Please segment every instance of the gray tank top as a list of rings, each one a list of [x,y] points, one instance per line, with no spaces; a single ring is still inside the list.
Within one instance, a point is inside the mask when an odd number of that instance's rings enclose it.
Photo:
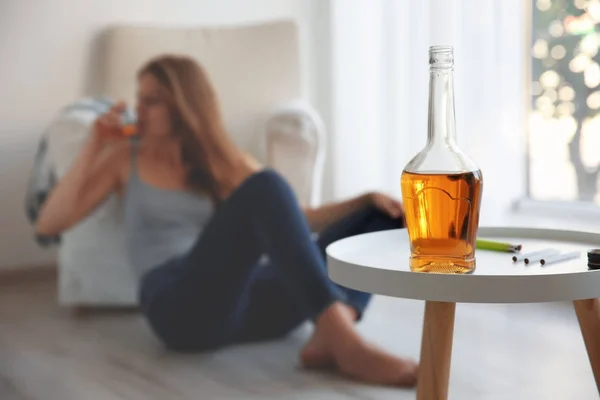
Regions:
[[[125,222],[126,244],[131,263],[137,276],[141,277],[150,270],[170,260],[185,255],[197,241],[202,230],[212,213],[212,203],[208,197],[202,197],[187,191],[164,189],[152,186],[142,181],[139,175],[138,164],[139,142],[134,140],[131,144],[131,171],[125,195]]]

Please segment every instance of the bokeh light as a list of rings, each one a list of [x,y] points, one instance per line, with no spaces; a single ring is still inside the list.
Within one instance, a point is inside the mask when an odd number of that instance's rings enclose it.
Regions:
[[[573,58],[570,62],[569,64],[569,68],[572,72],[579,73],[584,71],[591,62],[591,60],[589,56],[585,54],[579,54]]]
[[[559,89],[559,98],[561,101],[568,102],[572,101],[575,97],[575,91],[571,88],[573,87],[567,86],[565,85]]]
[[[547,57],[548,53],[548,42],[542,39],[538,39],[535,43],[532,49],[534,58],[538,58],[541,59]]]
[[[555,114],[556,108],[553,101],[549,97],[542,95],[536,99],[536,108],[541,114],[544,118],[550,118]]]
[[[542,95],[537,98],[535,102],[536,108],[539,110],[550,105],[552,105],[553,102],[547,97]]]
[[[551,88],[549,88],[544,91],[543,96],[548,98],[552,103],[556,102],[558,100],[558,96],[557,91]]]
[[[586,100],[586,103],[589,108],[595,110],[600,108],[600,91],[596,91],[589,95]]]
[[[595,23],[588,14],[584,14],[579,17],[569,16],[565,18],[565,27],[567,32],[576,35],[587,33],[594,30]]]
[[[564,102],[559,104],[556,108],[556,112],[559,116],[563,117],[567,117],[572,116],[572,115],[575,111],[575,105],[571,102]]]
[[[564,46],[561,45],[557,45],[552,48],[551,53],[552,58],[556,60],[560,60],[564,58],[566,54],[566,50]]]
[[[597,0],[592,0],[590,1],[589,1],[586,8],[587,12],[593,21],[598,22],[600,22],[600,2]]]
[[[564,31],[563,24],[559,21],[555,20],[549,25],[549,29],[548,30],[551,36],[555,37],[559,37],[563,35]]]
[[[536,3],[537,8],[541,11],[546,11],[550,9],[552,4],[550,0],[537,0]]]
[[[559,85],[560,81],[560,77],[556,71],[552,70],[548,70],[541,74],[540,78],[540,82],[544,88],[555,88]]]
[[[584,53],[590,57],[594,57],[598,52],[598,48],[599,44],[598,35],[595,33],[591,33],[584,36],[579,46],[579,50]]]
[[[584,81],[586,86],[590,88],[596,88],[600,83],[600,65],[595,62],[591,62],[586,68],[584,72]]]

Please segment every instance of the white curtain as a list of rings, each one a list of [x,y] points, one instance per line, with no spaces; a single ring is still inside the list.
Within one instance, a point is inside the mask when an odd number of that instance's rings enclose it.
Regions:
[[[522,0],[331,0],[332,72],[333,81],[332,142],[333,194],[338,199],[369,190],[382,190],[399,198],[401,171],[410,158],[424,146],[427,134],[428,68],[428,49],[430,45],[451,44],[455,50],[455,94],[458,144],[482,169],[484,177],[484,190],[481,223],[502,223],[502,214],[517,200],[525,195],[526,170],[526,78],[528,10]]]

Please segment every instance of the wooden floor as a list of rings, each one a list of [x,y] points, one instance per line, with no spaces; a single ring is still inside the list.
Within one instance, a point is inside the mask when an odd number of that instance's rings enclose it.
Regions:
[[[352,399],[402,400],[415,398],[415,391],[371,387],[346,381],[324,373],[306,372],[298,368],[296,354],[311,329],[307,326],[285,339],[267,344],[240,346],[209,354],[185,355],[172,354],[163,350],[151,335],[144,322],[136,313],[101,314],[76,318],[56,306],[54,285],[51,281],[0,287],[0,400],[91,400],[208,399],[212,400],[249,399],[325,399],[329,400]],[[573,310],[568,304],[515,305],[461,305],[457,306],[455,338],[450,385],[450,399],[573,400],[599,399]],[[418,357],[423,309],[421,302],[376,297],[360,329],[372,340],[400,354]]]

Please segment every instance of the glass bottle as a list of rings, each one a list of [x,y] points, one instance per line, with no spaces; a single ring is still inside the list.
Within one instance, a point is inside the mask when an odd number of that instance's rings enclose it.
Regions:
[[[454,59],[452,46],[432,46],[429,50],[430,78],[428,120],[428,133],[426,145],[404,168],[401,179],[401,187],[411,251],[410,264],[411,271],[418,272],[451,273],[463,274],[475,271],[475,248],[482,191],[482,173],[472,160],[459,149],[456,143],[453,77]]]

